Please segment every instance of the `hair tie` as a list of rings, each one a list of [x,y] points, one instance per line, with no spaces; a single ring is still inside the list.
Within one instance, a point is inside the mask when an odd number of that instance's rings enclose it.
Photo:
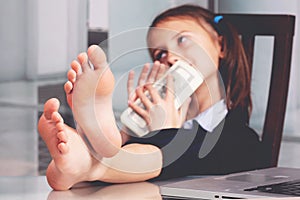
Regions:
[[[218,15],[214,17],[214,23],[217,24],[223,19],[223,16],[222,15]]]

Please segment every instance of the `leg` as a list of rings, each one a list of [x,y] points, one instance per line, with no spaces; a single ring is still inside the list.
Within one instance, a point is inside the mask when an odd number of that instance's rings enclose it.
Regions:
[[[85,144],[75,130],[69,127],[63,123],[63,120],[58,112],[59,102],[57,99],[51,99],[46,102],[44,109],[44,112],[39,121],[38,128],[40,134],[47,146],[53,160],[50,163],[47,170],[47,176],[49,184],[51,187],[57,190],[63,190],[68,189],[78,182],[93,180],[98,180],[102,175],[100,163],[91,156]],[[97,174],[93,169],[98,167]]]
[[[68,73],[68,77],[69,81],[65,84],[65,90],[67,94],[68,103],[72,108],[75,120],[86,136],[94,150],[100,155],[107,157],[111,157],[117,153],[120,149],[122,140],[120,133],[116,124],[112,107],[112,94],[114,87],[114,77],[107,64],[105,54],[99,46],[93,45],[88,49],[88,53],[82,53],[78,55],[78,61],[73,61],[71,65],[72,69]],[[89,62],[93,65],[93,69],[90,67]]]
[[[97,180],[114,183],[119,183],[143,181],[158,176],[162,165],[162,158],[159,149],[151,145],[141,145],[137,144],[127,145],[122,148],[126,152],[128,152],[133,155],[137,155],[137,159],[133,160],[128,160],[122,156],[115,156],[112,158],[106,158],[105,161],[101,162],[92,157],[82,139],[75,130],[69,127],[63,123],[63,120],[58,112],[59,104],[58,99],[49,99],[44,106],[44,112],[39,121],[38,126],[39,133],[45,142],[51,155],[52,159],[51,163],[49,165],[46,173],[49,185],[55,190],[67,190],[76,184],[85,181],[93,181]],[[136,162],[139,162],[139,169],[137,173],[133,171],[129,172],[120,169],[120,164],[129,162],[133,164],[133,168],[136,167]],[[146,157],[147,153],[151,157]],[[153,166],[149,168],[152,164]]]

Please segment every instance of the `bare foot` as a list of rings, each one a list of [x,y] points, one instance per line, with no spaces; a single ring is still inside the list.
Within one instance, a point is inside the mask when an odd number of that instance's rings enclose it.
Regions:
[[[39,121],[38,126],[39,133],[45,142],[53,159],[49,165],[47,171],[47,176],[49,184],[54,190],[66,190],[70,188],[75,184],[83,181],[96,180],[101,176],[100,163],[91,156],[81,137],[77,134],[75,130],[64,124],[61,116],[58,112],[59,105],[59,101],[53,98],[46,102],[44,108],[44,112]],[[94,166],[99,166],[97,172],[99,173],[93,173]]]
[[[68,73],[68,81],[65,85],[65,89],[68,102],[72,109],[74,117],[80,129],[78,129],[79,133],[82,130],[88,141],[95,152],[99,155],[105,157],[112,157],[120,150],[122,141],[120,133],[116,124],[112,107],[112,94],[114,87],[114,77],[106,62],[106,57],[102,49],[98,45],[94,45],[89,48],[87,53],[82,53],[78,55],[78,61],[73,61],[71,65],[72,69]],[[89,61],[93,66],[92,68],[89,64]]]

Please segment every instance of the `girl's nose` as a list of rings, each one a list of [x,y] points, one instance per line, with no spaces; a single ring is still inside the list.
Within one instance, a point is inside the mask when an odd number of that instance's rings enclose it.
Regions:
[[[180,57],[174,53],[171,53],[169,52],[167,60],[169,66],[171,66],[177,61],[181,58]]]

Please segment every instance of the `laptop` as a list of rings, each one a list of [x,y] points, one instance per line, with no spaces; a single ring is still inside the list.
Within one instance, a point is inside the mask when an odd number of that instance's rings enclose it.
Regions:
[[[262,169],[219,176],[211,176],[192,178],[178,182],[168,183],[160,186],[161,194],[164,198],[177,199],[230,199],[253,198],[280,197],[291,197],[300,196],[300,169],[277,167],[273,168]]]

